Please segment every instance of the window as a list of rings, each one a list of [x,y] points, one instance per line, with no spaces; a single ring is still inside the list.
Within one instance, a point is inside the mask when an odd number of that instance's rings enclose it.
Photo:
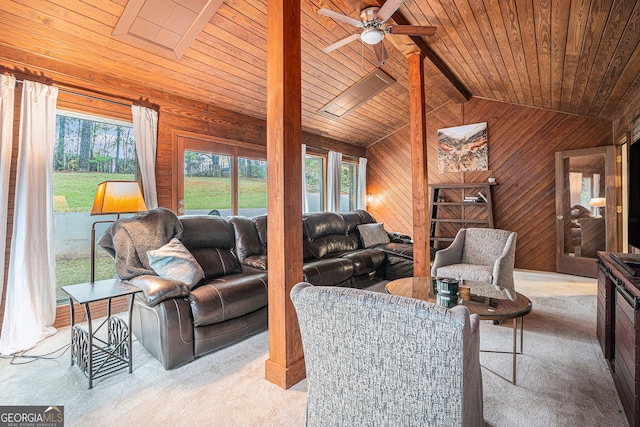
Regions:
[[[92,223],[97,219],[89,215],[92,206],[98,184],[106,180],[137,180],[137,163],[132,123],[59,110],[56,117],[56,140],[54,150],[53,190],[54,194],[56,272],[57,297],[58,303],[68,302],[66,296],[59,288],[62,286],[90,281],[90,236]],[[114,277],[115,269],[113,258],[98,246],[96,252],[96,281]],[[109,224],[98,224],[96,228],[96,236],[100,236]],[[112,219],[107,216],[98,219]]]
[[[306,193],[308,212],[318,212],[324,210],[325,202],[325,163],[323,157],[315,155],[306,155],[305,170],[306,174],[305,179],[306,188]]]
[[[184,150],[184,196],[185,214],[211,214],[216,213],[223,216],[231,215],[232,202],[231,191],[231,156],[221,155],[204,152]]]
[[[178,159],[183,168],[178,184],[179,205],[178,214],[197,215],[207,214],[224,216],[239,215],[250,217],[267,213],[267,164],[264,150],[250,148],[234,144],[193,137],[178,136],[178,153],[182,153],[184,160]]]
[[[237,159],[238,171],[238,214],[244,216],[250,217],[267,213],[267,164],[266,160],[254,159],[240,157]]]
[[[346,161],[342,161],[341,182],[340,212],[348,212],[357,209],[357,194],[358,172],[358,167],[357,163]]]

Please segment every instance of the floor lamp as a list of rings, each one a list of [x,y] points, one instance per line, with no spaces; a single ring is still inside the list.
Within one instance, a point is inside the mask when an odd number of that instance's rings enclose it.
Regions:
[[[91,233],[91,283],[95,283],[95,254],[96,256],[95,227],[97,223],[111,223],[119,219],[121,214],[138,213],[147,211],[146,205],[137,181],[104,181],[98,185],[94,202],[90,215],[117,215],[116,219],[95,221],[92,226]]]

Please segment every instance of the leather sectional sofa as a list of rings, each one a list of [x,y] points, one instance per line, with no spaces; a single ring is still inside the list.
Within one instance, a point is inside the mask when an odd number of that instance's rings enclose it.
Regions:
[[[141,344],[169,370],[189,362],[195,358],[241,340],[268,328],[267,301],[267,215],[250,218],[237,216],[226,218],[215,216],[186,216],[177,218],[179,225],[163,229],[183,229],[175,235],[201,267],[204,277],[193,286],[173,279],[156,275],[148,264],[143,248],[126,249],[136,254],[143,268],[133,270],[132,276],[117,266],[123,257],[118,255],[118,240],[131,239],[131,226],[127,233],[120,232],[117,221],[108,239],[101,239],[100,244],[114,255],[119,276],[143,290],[134,299],[132,331]],[[376,224],[375,219],[364,210],[339,214],[328,212],[311,213],[303,215],[303,280],[320,286],[342,286],[364,288],[383,280],[411,276],[413,272],[413,246],[408,236],[395,233],[387,233],[388,241],[364,247],[358,226],[365,224]],[[144,215],[122,220],[133,222],[146,220]],[[127,244],[135,246],[135,239]]]

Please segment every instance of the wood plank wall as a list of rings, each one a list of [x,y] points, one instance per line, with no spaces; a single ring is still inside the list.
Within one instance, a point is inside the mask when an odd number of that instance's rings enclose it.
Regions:
[[[36,77],[52,79],[54,85],[73,92],[96,96],[103,99],[129,104],[133,101],[157,105],[159,110],[157,161],[156,170],[158,198],[159,205],[176,211],[177,202],[176,177],[174,171],[175,148],[174,135],[182,131],[258,145],[264,147],[266,143],[265,120],[231,112],[209,104],[162,92],[99,72],[63,63],[27,52],[5,47],[0,52],[0,71],[14,75],[19,79]],[[67,93],[60,91],[58,107],[88,113],[127,120],[132,120],[130,107]],[[15,197],[15,174],[17,158],[20,92],[17,90],[11,177],[8,214],[9,218],[5,269],[3,273],[7,276],[13,223],[13,205]],[[312,148],[329,149],[340,151],[349,156],[364,157],[367,152],[364,148],[304,132],[302,141]],[[70,323],[68,304],[59,306],[55,326],[65,326]],[[0,328],[2,323],[5,297],[4,290],[0,307]],[[124,310],[127,304],[123,298],[114,308]],[[77,309],[78,316],[82,316],[82,310]],[[94,316],[105,315],[101,313],[94,312]]]
[[[612,144],[612,124],[608,121],[475,98],[465,104],[448,104],[427,114],[427,126],[429,183],[464,182],[480,182],[486,180],[489,172],[457,173],[439,174],[437,166],[437,129],[481,122],[488,122],[489,164],[498,184],[493,189],[495,227],[518,232],[516,268],[555,271],[555,203],[554,152]],[[386,229],[410,233],[412,229],[411,198],[411,172],[408,167],[410,152],[408,129],[402,130],[367,148],[368,166],[368,188],[374,199],[369,209],[376,219],[385,222]]]

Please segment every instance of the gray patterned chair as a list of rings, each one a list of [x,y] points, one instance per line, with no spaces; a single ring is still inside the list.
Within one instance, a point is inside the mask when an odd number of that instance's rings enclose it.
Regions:
[[[482,228],[464,228],[459,230],[454,240],[450,246],[437,252],[435,256],[431,271],[432,276],[437,277],[458,278],[467,281],[494,286],[495,292],[491,293],[490,287],[483,292],[475,292],[472,285],[472,292],[482,294],[489,297],[504,298],[515,300],[517,295],[515,289],[513,275],[515,256],[517,233],[505,230]]]
[[[295,285],[290,294],[298,316],[306,364],[308,390],[306,426],[484,426],[482,381],[479,357],[479,319],[463,306],[448,309],[425,301],[356,289],[335,287],[318,287],[303,282]]]

